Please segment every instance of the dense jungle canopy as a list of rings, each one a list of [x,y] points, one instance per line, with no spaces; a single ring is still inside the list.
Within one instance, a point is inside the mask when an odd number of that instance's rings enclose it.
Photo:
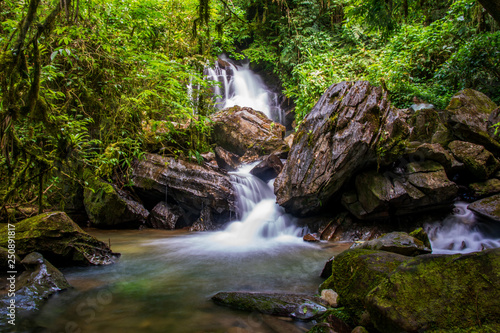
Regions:
[[[498,104],[500,100],[500,10],[498,1],[450,0],[182,0],[11,0],[0,2],[0,208],[3,220],[29,204],[41,212],[46,207],[70,205],[76,189],[88,186],[86,177],[89,173],[127,185],[127,167],[153,144],[162,143],[162,152],[179,157],[200,158],[200,154],[210,151],[208,117],[215,109],[210,84],[203,76],[203,69],[212,64],[218,55],[225,53],[233,59],[248,58],[254,67],[271,74],[280,80],[284,93],[294,104],[298,124],[329,85],[346,80],[367,80],[389,91],[393,102],[400,107],[407,107],[415,101],[425,101],[444,108],[452,95],[463,88],[472,88],[483,92]],[[147,131],[163,125],[164,131]]]

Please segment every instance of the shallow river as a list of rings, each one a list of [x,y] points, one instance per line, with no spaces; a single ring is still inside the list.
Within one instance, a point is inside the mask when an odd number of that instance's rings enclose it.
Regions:
[[[322,280],[319,275],[327,259],[347,248],[350,244],[333,244],[313,245],[305,243],[299,238],[276,239],[244,251],[231,251],[213,244],[214,233],[198,234],[187,234],[179,232],[153,230],[133,231],[104,231],[90,230],[91,234],[106,242],[110,241],[113,251],[123,253],[117,264],[109,266],[64,269],[63,273],[75,288],[52,297],[36,319],[36,325],[48,332],[248,332],[304,332],[311,324],[236,311],[214,305],[209,297],[220,291],[263,291],[305,293],[315,293]]]

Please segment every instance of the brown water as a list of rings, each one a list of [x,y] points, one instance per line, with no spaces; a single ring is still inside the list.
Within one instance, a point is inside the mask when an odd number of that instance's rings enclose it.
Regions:
[[[178,232],[153,230],[133,231],[104,231],[90,230],[91,234],[106,242],[110,241],[113,251],[123,253],[119,263],[110,266],[73,268],[62,270],[68,280],[75,288],[52,297],[34,321],[37,331],[46,332],[227,332],[239,333],[248,332],[305,332],[312,324],[253,313],[246,313],[214,305],[209,297],[220,291],[234,291],[315,293],[322,280],[319,275],[327,259],[347,248],[350,244],[329,244],[311,245],[297,239],[282,241],[271,240],[259,246],[237,251],[213,243],[215,233],[189,234]]]

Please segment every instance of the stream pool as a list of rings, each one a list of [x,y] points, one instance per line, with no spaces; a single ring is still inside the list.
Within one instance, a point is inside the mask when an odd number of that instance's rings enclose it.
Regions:
[[[305,332],[313,324],[287,319],[237,311],[214,305],[209,297],[220,291],[245,291],[264,292],[315,293],[322,280],[319,276],[326,261],[332,256],[349,247],[349,243],[334,244],[330,243],[312,245],[299,239],[274,239],[245,251],[232,251],[224,247],[208,247],[209,243],[213,241],[214,233],[189,234],[179,231],[144,230],[140,231],[114,231],[88,230],[91,234],[105,242],[110,242],[113,251],[122,253],[120,260],[112,266],[69,268],[61,270],[74,289],[53,296],[32,321],[31,326],[37,326],[36,332],[173,332],[232,332],[236,333],[251,332]]]

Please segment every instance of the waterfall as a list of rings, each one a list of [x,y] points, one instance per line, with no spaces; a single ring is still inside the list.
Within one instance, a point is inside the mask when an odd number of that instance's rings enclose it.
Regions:
[[[468,203],[462,202],[456,202],[453,213],[442,221],[426,225],[425,229],[429,236],[432,245],[433,253],[444,253],[448,254],[455,253],[468,253],[487,249],[500,247],[500,226],[478,218],[473,212],[467,209]]]
[[[237,105],[243,107],[250,107],[256,110],[263,112],[267,117],[276,122],[283,123],[284,116],[279,101],[279,95],[273,92],[269,89],[261,78],[250,69],[248,61],[240,65],[236,65],[229,59],[223,56],[218,57],[226,64],[224,68],[220,66],[218,61],[216,61],[213,68],[206,68],[205,73],[206,77],[211,80],[219,83],[212,86],[213,93],[216,97],[216,105],[219,110]]]

